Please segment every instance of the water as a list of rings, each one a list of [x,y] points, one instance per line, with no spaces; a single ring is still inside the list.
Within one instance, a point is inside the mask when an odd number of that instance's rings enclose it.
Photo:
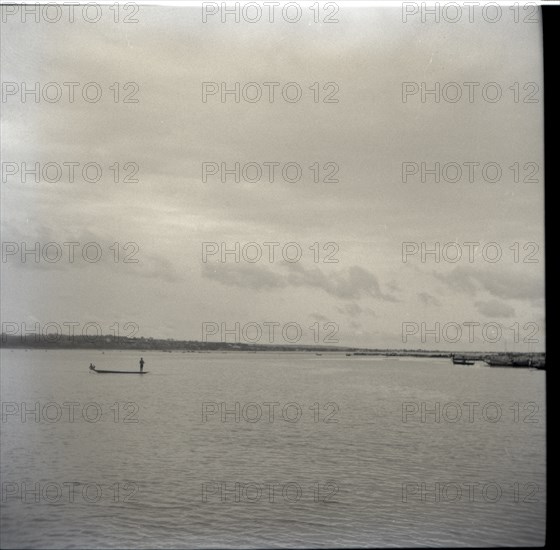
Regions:
[[[119,548],[448,546],[543,545],[545,525],[545,372],[520,369],[452,366],[449,360],[433,359],[348,357],[343,354],[281,353],[144,353],[146,376],[89,374],[87,367],[92,360],[99,368],[135,369],[140,355],[122,351],[87,351],[1,350],[1,371],[3,416],[1,443],[1,545],[12,548]],[[239,402],[239,423],[231,412],[222,423],[219,408],[222,402],[232,411]],[[432,411],[439,402],[440,423],[432,413],[421,416],[422,402]],[[41,408],[21,419],[22,402],[31,411],[38,401]],[[471,417],[465,402],[478,402]],[[453,422],[458,410],[452,403],[460,404],[462,417]],[[75,402],[73,422],[67,402]]]

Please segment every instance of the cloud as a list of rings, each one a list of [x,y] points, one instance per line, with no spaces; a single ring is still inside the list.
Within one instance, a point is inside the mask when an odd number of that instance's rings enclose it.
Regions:
[[[387,286],[388,289],[394,292],[398,292],[401,291],[401,288],[397,282],[393,280],[388,283]]]
[[[426,292],[422,292],[418,294],[418,297],[422,303],[426,306],[439,306],[442,304],[441,303],[437,298],[430,294]]]
[[[497,269],[492,265],[493,269],[484,270],[462,266],[456,268],[449,274],[445,275],[434,273],[435,277],[447,285],[452,291],[468,294],[474,294],[484,290],[496,298],[509,300],[513,299],[524,300],[542,300],[544,294],[543,281],[542,277],[537,277],[521,272],[510,270]]]
[[[372,316],[376,316],[375,311],[368,307],[362,307],[354,302],[351,302],[337,307],[337,311],[338,311],[342,314],[347,315],[353,317],[357,316],[361,314],[367,314]]]
[[[317,312],[315,312],[310,315],[310,317],[313,319],[317,321],[324,322],[330,322],[331,320],[323,315]]]
[[[273,272],[270,268],[256,265],[231,264],[215,265],[204,264],[202,268],[202,276],[219,282],[223,284],[245,288],[251,288],[256,290],[295,287],[299,287],[321,289],[332,296],[343,299],[361,299],[370,297],[382,301],[395,302],[399,300],[393,295],[382,292],[379,282],[376,276],[367,270],[359,266],[355,266],[327,275],[317,267],[307,269],[300,264],[285,262],[279,265],[285,270],[282,274]]]
[[[379,282],[376,276],[367,270],[356,265],[344,270],[327,275],[317,267],[309,269],[300,264],[282,264],[289,269],[288,282],[294,286],[306,286],[320,288],[332,296],[344,299],[357,299],[369,297],[383,301],[394,302],[399,301],[394,295],[382,292]]]
[[[350,328],[356,330],[354,331],[359,331],[363,329],[363,326],[359,323],[355,321],[351,321],[353,322],[350,322]]]
[[[182,280],[176,266],[163,254],[147,246],[142,246],[135,242],[115,242],[114,236],[102,228],[92,230],[88,228],[72,228],[67,233],[51,224],[29,223],[22,227],[25,231],[13,223],[7,222],[2,232],[2,267],[6,269],[21,269],[45,273],[55,271],[73,273],[75,269],[90,270],[96,266],[102,266],[113,273],[122,272],[134,277],[152,278],[160,282],[178,282]]]
[[[287,286],[286,281],[279,275],[273,272],[270,268],[261,266],[237,264],[211,265],[206,263],[202,265],[202,277],[216,281],[224,285],[257,290],[283,288]]]
[[[491,318],[507,318],[512,317],[516,314],[514,308],[505,303],[498,300],[491,300],[487,301],[478,301],[474,303],[479,313]]]

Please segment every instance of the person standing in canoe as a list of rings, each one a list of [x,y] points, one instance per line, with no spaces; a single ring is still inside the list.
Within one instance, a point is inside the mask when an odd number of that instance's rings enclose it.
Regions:
[[[143,370],[144,365],[144,361],[142,357],[141,356],[139,364],[140,366],[140,372],[144,371]]]

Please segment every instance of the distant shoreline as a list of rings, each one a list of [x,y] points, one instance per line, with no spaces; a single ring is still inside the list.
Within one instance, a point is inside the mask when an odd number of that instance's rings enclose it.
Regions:
[[[283,352],[344,353],[356,356],[415,357],[450,358],[454,355],[476,360],[492,357],[525,357],[544,358],[545,352],[523,352],[451,351],[414,349],[364,348],[297,344],[257,344],[218,342],[189,341],[166,339],[116,337],[112,335],[92,336],[77,336],[73,337],[58,335],[56,340],[49,341],[48,336],[30,333],[25,336],[1,334],[0,348],[13,349],[73,350],[80,349],[96,351],[113,350],[146,352],[150,351],[196,353],[219,352]]]

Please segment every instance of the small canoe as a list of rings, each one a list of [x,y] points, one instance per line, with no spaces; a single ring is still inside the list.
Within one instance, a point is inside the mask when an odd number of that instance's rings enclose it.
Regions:
[[[106,373],[125,374],[146,374],[150,371],[122,371],[104,370],[92,369],[94,372],[99,373]]]
[[[90,370],[97,373],[105,373],[126,374],[146,374],[150,371],[126,371],[106,370],[101,370],[90,366]]]

